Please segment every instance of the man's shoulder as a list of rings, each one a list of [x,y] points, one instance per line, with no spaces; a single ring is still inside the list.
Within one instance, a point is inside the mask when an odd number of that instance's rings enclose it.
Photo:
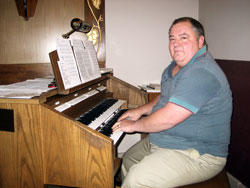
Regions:
[[[203,63],[212,63],[212,64],[217,62],[215,60],[209,51],[206,51],[206,52],[199,56],[195,59],[195,63],[193,63],[197,66],[198,66]]]

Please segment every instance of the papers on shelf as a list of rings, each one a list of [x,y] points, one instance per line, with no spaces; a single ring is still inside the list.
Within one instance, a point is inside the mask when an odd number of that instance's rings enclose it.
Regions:
[[[155,92],[156,93],[161,92],[161,88],[159,87],[152,88],[154,87],[147,85],[139,85],[138,87],[147,92]]]
[[[111,68],[100,68],[100,70],[101,74],[112,73],[113,73],[113,69]]]
[[[159,84],[153,83],[151,83],[146,86],[148,87],[156,90],[160,90],[161,89],[161,85]]]
[[[25,81],[7,85],[0,85],[0,97],[3,98],[26,98],[26,99],[41,95],[41,93],[45,92],[54,88],[48,88],[48,86],[53,80],[53,78],[35,78],[37,79],[27,80]]]

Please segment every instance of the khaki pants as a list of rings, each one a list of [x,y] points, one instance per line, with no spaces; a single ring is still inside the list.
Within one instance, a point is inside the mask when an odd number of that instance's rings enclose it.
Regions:
[[[123,158],[122,169],[121,167],[123,181],[122,188],[171,188],[203,181],[211,178],[220,172],[224,167],[226,163],[226,158],[217,157],[207,154],[200,156],[198,152],[194,149],[184,150],[174,150],[170,149],[160,148],[150,143],[148,137],[147,137],[136,144],[125,153]]]

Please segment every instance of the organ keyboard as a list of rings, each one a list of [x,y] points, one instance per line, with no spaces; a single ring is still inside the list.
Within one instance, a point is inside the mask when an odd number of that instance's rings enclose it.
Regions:
[[[114,123],[116,122],[119,117],[126,110],[120,110],[121,106],[125,104],[124,100],[110,98],[102,100],[99,104],[98,104],[91,109],[90,109],[82,114],[78,117],[75,119],[85,125],[94,130],[96,130],[109,137],[114,141],[115,145],[119,139],[123,134],[123,132],[119,132],[113,133],[111,128]],[[107,87],[103,86],[101,86],[96,89],[91,90],[86,93],[80,95],[76,93],[74,94],[75,98],[68,100],[63,103],[57,100],[54,104],[61,104],[57,106],[56,105],[55,110],[56,110],[63,113],[64,111],[69,109],[73,106],[77,105],[90,97],[96,95],[101,91],[105,91]],[[102,88],[101,90],[99,89]]]
[[[111,128],[113,125],[122,114],[125,110],[120,110],[120,108],[125,102],[126,101],[115,99],[106,99],[100,103],[92,109],[87,112],[86,112],[78,118],[76,120],[85,124],[89,127],[93,129],[98,131],[114,140],[114,144],[116,144],[123,132],[119,132],[113,133]]]

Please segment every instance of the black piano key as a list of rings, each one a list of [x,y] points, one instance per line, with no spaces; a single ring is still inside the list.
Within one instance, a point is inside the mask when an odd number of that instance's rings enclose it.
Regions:
[[[120,109],[118,113],[117,113],[104,125],[103,126],[99,131],[101,133],[109,137],[111,136],[113,132],[112,127],[117,121],[122,114],[126,111],[128,110],[126,109],[121,109],[121,111]]]
[[[119,100],[116,99],[106,99],[100,103],[93,108],[87,112],[83,114],[78,118],[76,120],[84,124],[88,125],[97,118],[104,112]]]

